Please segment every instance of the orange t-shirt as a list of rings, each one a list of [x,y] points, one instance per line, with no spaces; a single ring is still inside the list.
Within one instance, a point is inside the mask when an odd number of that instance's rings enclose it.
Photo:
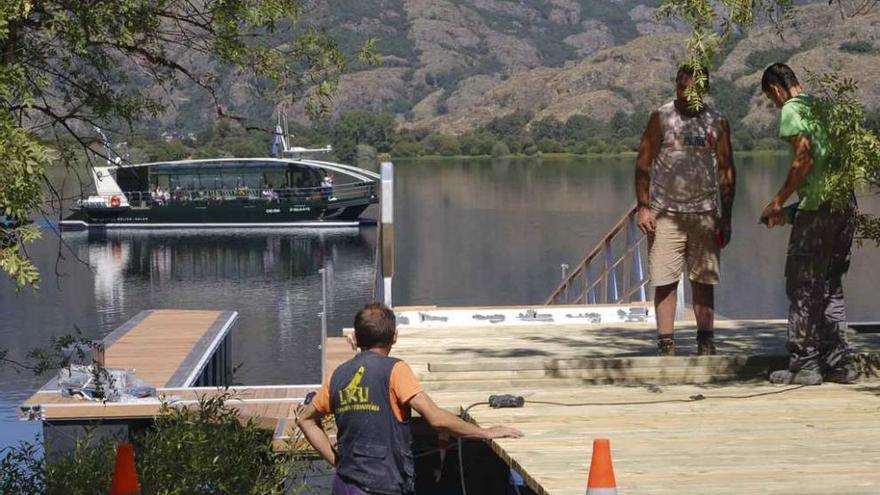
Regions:
[[[391,370],[389,389],[389,401],[395,417],[400,421],[405,421],[409,419],[410,415],[409,401],[423,390],[409,365],[402,361],[398,361]],[[332,414],[329,390],[329,381],[325,381],[312,403],[316,410],[322,414]]]

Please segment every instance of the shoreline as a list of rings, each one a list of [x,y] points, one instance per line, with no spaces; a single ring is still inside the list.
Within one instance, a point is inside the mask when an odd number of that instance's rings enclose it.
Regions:
[[[490,155],[424,155],[412,157],[390,157],[393,162],[411,162],[426,159],[439,161],[450,160],[462,160],[467,159],[490,160],[513,159],[521,160],[526,159],[569,159],[592,158],[613,158],[630,157],[635,158],[638,152],[632,151],[623,151],[625,152],[579,154],[563,152],[564,153],[549,153],[529,155],[521,154],[514,154],[498,157],[494,157]],[[738,151],[734,150],[734,157],[739,156],[778,156],[789,153],[787,150],[744,150]]]

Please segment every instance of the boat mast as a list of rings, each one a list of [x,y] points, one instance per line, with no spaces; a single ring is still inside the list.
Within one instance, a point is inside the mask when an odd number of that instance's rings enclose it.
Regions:
[[[108,204],[113,196],[119,196],[119,206],[128,206],[128,199],[116,181],[111,171],[122,165],[122,159],[112,148],[109,139],[100,127],[94,126],[95,130],[101,138],[102,144],[105,151],[107,165],[102,167],[100,166],[92,166],[91,171],[96,190],[96,196],[100,197]]]

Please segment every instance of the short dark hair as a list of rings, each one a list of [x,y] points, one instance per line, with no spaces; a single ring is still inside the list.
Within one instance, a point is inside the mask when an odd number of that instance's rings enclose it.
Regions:
[[[359,348],[365,350],[377,347],[388,347],[392,345],[396,326],[396,318],[394,312],[382,303],[372,303],[366,305],[357,314],[354,321],[355,337]]]
[[[693,77],[695,72],[695,65],[688,63],[684,63],[679,66],[676,76],[676,81],[683,75],[687,75]],[[709,71],[707,67],[698,63],[697,67],[698,66],[704,75],[706,79],[706,88],[709,89]]]
[[[800,84],[793,70],[787,65],[783,63],[774,63],[764,70],[761,82],[762,92],[768,92],[771,84],[775,84],[787,90]]]

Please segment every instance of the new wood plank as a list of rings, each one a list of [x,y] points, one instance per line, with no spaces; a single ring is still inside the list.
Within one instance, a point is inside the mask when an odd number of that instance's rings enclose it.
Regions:
[[[698,393],[707,396],[745,396],[771,392],[783,393],[736,399],[707,399],[698,401],[651,404],[572,407],[528,404],[524,408],[492,410],[481,405],[468,411],[471,419],[480,424],[511,424],[527,433],[524,439],[495,441],[493,447],[506,461],[519,468],[536,492],[556,495],[583,494],[593,438],[610,437],[618,487],[622,493],[656,494],[677,493],[725,494],[742,493],[796,493],[802,495],[832,493],[880,493],[880,422],[875,417],[880,408],[880,386],[869,384],[848,386],[828,385],[795,389],[764,385],[715,387],[711,388],[684,386],[666,387],[661,392],[637,387],[595,387],[532,392],[531,399],[571,403],[582,398],[597,403],[683,400]],[[815,480],[808,487],[803,480]]]
[[[516,393],[526,397],[525,408],[495,410],[479,404],[468,411],[468,418],[481,425],[509,424],[526,432],[525,439],[492,441],[493,450],[522,474],[531,488],[540,494],[564,495],[584,493],[593,438],[610,437],[620,493],[656,494],[689,493],[705,494],[774,493],[783,494],[880,493],[880,386],[868,383],[848,387],[831,385],[789,390],[761,382],[741,383],[743,369],[765,376],[768,367],[784,365],[785,321],[718,321],[715,340],[723,356],[695,357],[695,327],[689,322],[677,326],[677,344],[684,357],[656,358],[654,326],[645,324],[492,326],[457,328],[403,329],[391,354],[409,363],[437,404],[449,410],[485,401],[492,393]],[[880,335],[851,334],[857,347],[875,357],[880,348]],[[727,384],[704,383],[721,379],[741,379]],[[589,383],[603,381],[626,385],[602,386]],[[698,385],[663,385],[683,381],[702,383]],[[570,405],[536,404],[540,400]],[[691,396],[709,397],[703,400],[689,400]]]

